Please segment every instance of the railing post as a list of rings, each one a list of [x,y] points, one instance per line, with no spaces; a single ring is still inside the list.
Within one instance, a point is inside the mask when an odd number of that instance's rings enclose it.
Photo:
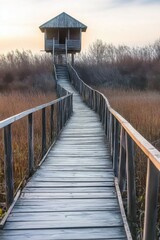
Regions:
[[[65,40],[65,44],[66,56],[66,61],[68,64],[68,58],[67,57],[68,53],[68,49],[67,38]]]
[[[58,100],[57,105],[57,137],[60,131],[60,103]]]
[[[117,178],[118,175],[118,165],[119,149],[119,136],[118,132],[119,130],[119,126],[118,122],[116,118],[114,118],[114,137],[113,150],[114,148],[113,155],[113,165],[114,173]]]
[[[61,112],[62,110],[62,129],[64,125],[64,99],[62,102]]]
[[[104,128],[106,116],[106,110],[105,99],[103,97],[103,115],[102,122]]]
[[[159,190],[159,172],[150,160],[149,158],[148,160],[147,172],[146,187],[145,208],[144,230],[143,233],[143,240],[155,240],[156,238],[156,231],[157,213],[158,194]]]
[[[44,107],[42,110],[42,158],[46,152],[46,110]]]
[[[6,196],[6,202],[8,208],[12,203],[14,198],[14,188],[13,171],[13,164],[12,147],[12,136],[11,125],[7,125],[9,126],[4,127],[4,160],[5,174],[5,178]]]
[[[107,120],[106,127],[107,125],[106,132],[107,140],[109,140],[110,128],[110,112],[107,108],[107,115],[106,122]]]
[[[127,183],[127,211],[128,219],[130,222],[131,229],[133,230],[132,232],[136,231],[134,229],[134,224],[136,221],[136,192],[135,175],[135,170],[134,153],[134,148],[133,141],[127,132],[125,135],[126,135],[125,140],[126,138],[126,165]]]
[[[70,97],[71,105],[71,109],[70,116],[73,112],[73,93]]]
[[[32,113],[28,115],[28,160],[29,176],[31,176],[33,174],[34,170],[34,134],[33,119],[33,115]]]
[[[123,127],[121,125],[120,140],[120,148],[119,163],[118,181],[121,193],[125,190],[126,180],[126,158],[125,143],[125,136]]]
[[[111,113],[111,153],[112,159],[113,161],[114,147],[114,136],[115,138],[114,131],[114,117]]]
[[[54,105],[51,105],[50,110],[50,135],[51,143],[53,141],[54,137],[54,120],[53,116],[54,112]]]
[[[54,59],[55,55],[54,57],[55,45],[55,39],[53,37],[53,45],[52,52],[53,58],[53,62],[54,64]]]

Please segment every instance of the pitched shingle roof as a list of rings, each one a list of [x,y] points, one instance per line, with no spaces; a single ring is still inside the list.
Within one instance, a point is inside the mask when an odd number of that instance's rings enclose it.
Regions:
[[[42,25],[41,24],[40,29],[43,33],[45,29],[50,28],[78,28],[82,29],[83,32],[85,32],[87,28],[87,26],[83,24],[69,15],[64,12],[59,15],[48,21]]]

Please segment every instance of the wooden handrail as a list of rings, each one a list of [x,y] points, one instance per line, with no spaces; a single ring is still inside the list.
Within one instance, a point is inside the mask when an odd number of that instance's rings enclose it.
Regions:
[[[11,205],[14,199],[14,184],[13,165],[12,142],[12,124],[21,119],[28,116],[28,172],[28,176],[32,175],[35,170],[34,151],[34,127],[33,114],[41,110],[42,112],[42,135],[41,139],[42,149],[42,158],[44,157],[47,151],[47,145],[46,147],[47,137],[46,127],[47,119],[46,108],[50,107],[50,146],[51,146],[56,139],[64,125],[71,115],[73,110],[72,99],[72,94],[68,92],[59,85],[57,84],[58,93],[60,98],[50,102],[30,109],[15,115],[4,120],[0,122],[0,129],[3,129],[4,135],[4,171],[5,175],[6,197],[6,203],[7,209]],[[53,116],[54,110],[57,110],[56,115],[57,113],[57,125],[56,132],[54,135],[54,120]],[[16,188],[16,193],[18,190]]]
[[[87,105],[98,113],[102,122],[108,140],[110,144],[111,150],[111,154],[113,162],[113,166],[115,177],[118,177],[119,186],[122,194],[125,189],[127,192],[127,215],[130,222],[131,228],[134,228],[134,223],[136,220],[136,192],[135,169],[135,162],[134,145],[138,146],[147,157],[148,161],[146,184],[145,210],[145,214],[143,234],[143,240],[154,240],[156,237],[157,207],[158,201],[159,181],[160,163],[160,152],[150,143],[125,119],[117,112],[111,107],[107,99],[103,94],[87,85],[78,75],[76,71],[70,63],[68,63],[68,66],[72,83],[76,89],[80,94]]]
[[[69,64],[72,69],[75,73],[77,77],[83,84],[85,86],[91,91],[93,91],[97,93],[102,96],[105,101],[106,104],[108,109],[111,113],[118,121],[123,127],[125,130],[131,137],[135,142],[137,145],[145,154],[153,163],[160,172],[160,152],[150,143],[133,127],[130,123],[117,112],[111,107],[107,98],[100,92],[94,89],[89,86],[79,77],[77,72],[76,71],[73,67],[73,66]]]

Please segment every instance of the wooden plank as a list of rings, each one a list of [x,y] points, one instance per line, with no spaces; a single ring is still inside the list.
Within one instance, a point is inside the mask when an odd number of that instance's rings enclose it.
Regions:
[[[112,170],[109,168],[108,169],[106,165],[96,166],[85,166],[87,165],[80,166],[70,165],[71,166],[65,165],[67,166],[62,166],[58,165],[60,166],[50,165],[44,165],[46,166],[41,166],[40,168],[43,172],[43,168],[44,169],[48,171],[65,171],[63,172],[68,171],[93,171],[91,172],[98,171],[104,171],[105,169],[105,172],[108,172]]]
[[[112,187],[94,187],[96,186],[90,187],[75,187],[71,186],[73,187],[57,187],[59,188],[55,187],[50,188],[44,187],[39,188],[35,187],[29,188],[31,187],[27,187],[21,192],[24,193],[55,193],[76,193],[87,193],[85,192],[92,193],[101,193],[106,192],[110,193],[115,192],[114,188]]]
[[[41,212],[31,213],[14,213],[10,214],[9,219],[8,217],[8,222],[27,222],[32,221],[30,222],[49,221],[73,221],[82,221],[84,218],[85,215],[85,220],[92,220],[90,219],[99,220],[103,220],[105,221],[106,219],[113,218],[121,220],[120,211],[115,211],[111,210],[113,211],[87,211],[63,212],[47,212],[39,213]],[[119,218],[114,216],[119,215]]]
[[[61,240],[91,240],[104,239],[102,240],[109,239],[113,239],[117,240],[122,239],[126,239],[124,236],[124,231],[123,227],[109,227],[105,228],[88,228],[68,229],[46,229],[40,230],[42,229],[34,230],[13,230],[5,231],[2,236],[1,240],[8,240],[12,239],[9,237],[13,237],[17,240],[23,240],[21,239],[28,240],[54,240],[52,239]]]
[[[64,199],[69,198],[86,199],[98,198],[103,199],[105,198],[110,199],[115,198],[116,196],[115,192],[97,192],[78,193],[79,192],[73,193],[74,192],[68,193],[52,193],[49,192],[45,193],[23,193],[21,194],[21,198],[28,199],[26,198],[34,199],[32,198],[39,199]]]
[[[54,199],[54,201],[51,199],[39,199],[39,202],[35,199],[26,199],[20,198],[17,202],[13,211],[18,212],[22,212],[22,208],[20,207],[24,206],[23,211],[24,212],[33,212],[37,210],[40,212],[43,211],[52,211],[50,212],[57,211],[76,211],[74,210],[81,211],[92,211],[99,210],[99,211],[107,209],[107,210],[112,209],[116,209],[116,211],[119,207],[118,202],[116,198],[114,198],[111,200],[106,201],[106,199],[58,199]],[[26,207],[26,206],[30,206],[31,207]]]
[[[102,179],[97,179],[99,180],[95,182],[95,179],[94,179],[91,181],[87,179],[86,180],[84,179],[78,181],[74,181],[70,179],[70,181],[64,180],[62,180],[58,182],[57,179],[56,180],[51,182],[43,181],[31,181],[27,183],[26,187],[29,188],[30,186],[30,188],[34,187],[39,188],[45,187],[43,188],[55,187],[59,188],[64,187],[97,187],[113,187],[114,185],[113,181],[105,181],[105,178],[103,182]]]
[[[88,178],[90,177],[94,178],[99,177],[114,178],[113,172],[107,172],[105,171],[101,172],[97,171],[93,172],[85,171],[87,172],[74,171],[76,172],[70,171],[63,172],[51,171],[53,172],[49,171],[37,171],[34,175],[34,177],[38,176],[42,178],[46,177],[48,178],[61,177],[59,178],[64,177],[78,177],[83,178],[87,176]]]
[[[44,182],[71,182],[69,183],[74,182],[72,183],[79,182],[87,182],[85,183],[90,182],[114,182],[114,178],[98,177],[96,177],[96,179],[93,177],[75,177],[77,176],[73,177],[48,177],[46,176],[45,178],[40,176],[33,176],[33,178],[28,182],[39,182],[37,181]]]
[[[88,219],[86,216],[81,218],[78,215],[78,219],[74,218],[71,220],[70,221],[66,220],[62,220],[51,221],[53,220],[42,221],[34,222],[36,221],[16,222],[7,222],[4,228],[4,230],[7,229],[12,230],[17,229],[47,229],[52,229],[71,228],[75,228],[98,227],[112,227],[123,226],[123,223],[120,215],[114,214],[115,215],[109,215],[109,217],[103,220],[99,219]]]

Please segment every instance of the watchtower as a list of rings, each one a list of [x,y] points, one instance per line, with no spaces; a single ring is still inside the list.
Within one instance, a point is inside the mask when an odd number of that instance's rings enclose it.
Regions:
[[[40,31],[44,32],[45,38],[45,51],[53,54],[53,60],[55,56],[56,55],[60,55],[65,54],[67,58],[67,54],[72,54],[72,62],[74,62],[74,54],[79,52],[81,51],[82,33],[86,31],[87,28],[88,27],[64,12],[40,26]]]

